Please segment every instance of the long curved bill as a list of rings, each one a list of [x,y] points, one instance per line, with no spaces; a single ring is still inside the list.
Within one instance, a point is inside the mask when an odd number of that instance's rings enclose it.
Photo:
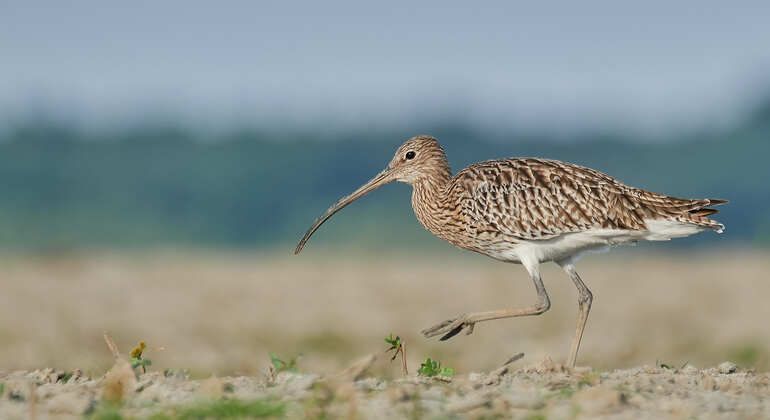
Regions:
[[[359,198],[380,187],[392,181],[391,170],[387,169],[378,174],[365,184],[349,195],[342,198],[326,210],[313,224],[307,231],[296,247],[294,253],[295,255],[300,253],[309,239],[318,228],[336,213]]]

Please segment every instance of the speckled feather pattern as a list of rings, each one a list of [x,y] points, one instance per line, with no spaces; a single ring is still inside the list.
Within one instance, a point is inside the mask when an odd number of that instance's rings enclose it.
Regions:
[[[413,181],[412,204],[418,220],[432,233],[460,247],[482,252],[498,242],[514,243],[552,239],[568,233],[584,232],[595,229],[612,229],[643,232],[648,228],[644,220],[669,220],[720,231],[724,226],[707,217],[717,211],[707,207],[725,202],[713,199],[684,199],[672,197],[628,186],[601,172],[577,165],[554,160],[531,158],[515,158],[487,161],[472,165],[452,177],[444,152],[439,143],[430,136],[413,137],[404,147],[416,150],[426,158],[420,170],[420,176]]]

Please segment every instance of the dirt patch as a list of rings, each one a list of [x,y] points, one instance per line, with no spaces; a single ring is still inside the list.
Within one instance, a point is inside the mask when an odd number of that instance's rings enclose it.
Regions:
[[[301,354],[301,369],[326,374],[341,369],[358,356],[385,349],[383,338],[392,333],[406,339],[410,366],[430,357],[438,358],[462,373],[493,370],[510,355],[523,351],[531,362],[547,356],[564,363],[575,328],[578,302],[573,284],[557,266],[545,265],[542,272],[553,303],[550,311],[537,317],[491,321],[477,325],[472,335],[461,334],[446,342],[421,337],[419,331],[442,320],[468,312],[530,306],[536,299],[534,289],[522,266],[498,263],[487,258],[448,250],[453,257],[389,255],[353,255],[343,252],[311,253],[302,257],[232,253],[82,254],[44,257],[0,255],[3,271],[0,296],[0,370],[33,370],[45,365],[65,369],[79,368],[97,377],[113,364],[101,338],[108,331],[125,350],[144,339],[154,370],[186,368],[199,377],[258,374],[267,367],[269,351],[288,359]],[[654,365],[657,359],[678,367],[687,362],[700,366],[715,366],[726,359],[765,372],[770,366],[770,335],[767,330],[770,260],[767,254],[731,251],[715,253],[649,254],[641,247],[632,254],[591,255],[577,265],[595,298],[577,363],[602,369]]]
[[[50,369],[0,374],[0,419],[28,418],[30,411],[41,417],[62,417],[159,418],[284,417],[378,418],[495,417],[567,419],[576,418],[652,419],[667,418],[767,418],[770,412],[770,376],[726,365],[704,369],[688,365],[679,369],[647,366],[613,371],[598,371],[587,368],[567,369],[549,359],[530,365],[503,368],[487,373],[472,373],[439,380],[413,375],[391,381],[369,375],[365,369],[371,362],[364,359],[364,369],[354,366],[339,374],[323,376],[315,374],[282,372],[274,375],[224,377],[192,380],[183,372],[172,371],[147,373],[138,376],[119,403],[107,403],[105,392],[111,387],[109,374],[92,379],[79,372],[66,372]]]
[[[770,260],[765,253],[726,251],[718,253],[616,255],[590,257],[579,265],[596,298],[577,364],[594,366],[570,371],[562,367],[574,329],[577,306],[574,288],[559,268],[545,265],[543,272],[554,306],[544,316],[480,323],[470,337],[462,334],[446,342],[424,339],[418,331],[442,319],[471,311],[527,306],[533,302],[534,292],[522,268],[465,255],[450,259],[427,256],[326,254],[311,258],[232,254],[89,254],[46,257],[4,255],[0,314],[0,418],[59,417],[140,418],[297,417],[400,418],[409,417],[624,418],[770,418],[769,397],[770,336],[767,331]],[[103,341],[104,331],[112,334],[125,353],[141,340],[147,341],[148,373],[133,377],[138,368],[110,367],[115,363]],[[392,333],[405,339],[410,376],[402,377],[400,361],[390,362],[383,339]],[[429,356],[457,372],[450,382],[415,376],[418,365]],[[263,374],[271,364],[272,352],[302,373]],[[377,362],[362,371],[349,363],[359,355],[377,353]],[[502,369],[499,364],[521,351],[527,356]]]

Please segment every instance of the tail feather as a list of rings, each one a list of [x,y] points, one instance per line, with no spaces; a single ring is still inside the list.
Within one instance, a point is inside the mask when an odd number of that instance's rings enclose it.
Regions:
[[[704,200],[693,200],[693,206],[687,212],[685,221],[702,227],[714,230],[718,233],[722,233],[725,228],[723,224],[715,220],[710,219],[707,217],[719,212],[718,209],[710,208],[710,206],[715,206],[725,204],[729,201],[725,200],[719,199],[706,199]]]
[[[707,199],[708,202],[709,200],[709,205],[713,205],[713,206],[726,204],[730,201],[722,199]]]
[[[701,208],[703,209],[691,210],[689,212],[690,214],[696,216],[700,217],[704,217],[718,213],[718,209],[705,208]]]
[[[718,210],[710,207],[727,203],[727,200],[715,199],[684,199],[669,197],[669,204],[654,219],[646,220],[649,233],[647,240],[666,240],[674,238],[688,236],[704,229],[711,229],[721,234],[724,230],[724,224],[707,217],[717,213]]]

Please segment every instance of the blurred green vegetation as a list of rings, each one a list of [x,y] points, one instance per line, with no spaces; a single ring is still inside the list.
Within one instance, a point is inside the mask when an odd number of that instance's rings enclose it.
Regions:
[[[735,362],[742,367],[752,368],[767,369],[768,357],[767,358],[768,353],[760,343],[747,343],[733,348],[728,353],[728,359]]]
[[[286,409],[283,403],[272,401],[263,401],[259,400],[249,401],[244,401],[232,399],[201,402],[197,405],[181,408],[174,416],[168,418],[177,418],[181,420],[188,419],[228,419],[232,418],[236,419],[259,418],[279,418],[284,417]]]
[[[717,240],[770,244],[770,100],[734,127],[718,132],[690,132],[648,141],[619,133],[579,134],[569,138],[530,132],[484,133],[452,120],[413,130],[399,129],[317,135],[299,130],[276,131],[251,128],[216,134],[204,134],[170,124],[142,126],[119,130],[87,131],[37,118],[19,122],[0,135],[0,247],[11,249],[64,249],[82,247],[127,247],[176,245],[210,247],[259,247],[290,246],[326,207],[382,169],[402,140],[419,133],[429,133],[442,140],[454,170],[480,160],[513,156],[538,156],[569,161],[597,168],[630,184],[676,196],[725,198],[731,201],[716,217],[728,226],[726,236],[702,235],[697,243],[713,243]],[[419,227],[411,213],[408,188],[388,186],[338,215],[314,240],[368,247],[419,246],[437,243]],[[694,244],[691,239],[678,244]]]

